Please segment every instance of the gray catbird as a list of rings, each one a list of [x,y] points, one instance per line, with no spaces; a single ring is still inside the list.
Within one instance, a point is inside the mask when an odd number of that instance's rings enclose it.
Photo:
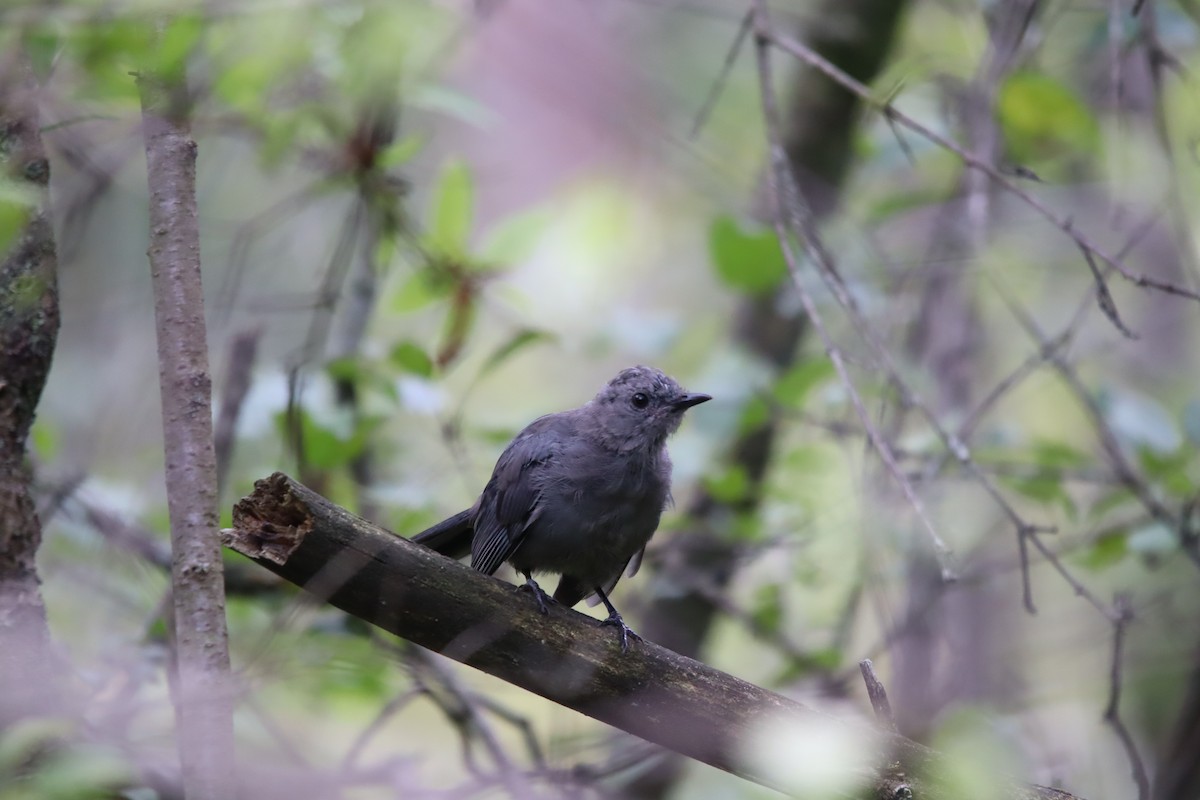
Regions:
[[[552,599],[569,607],[594,594],[610,613],[603,623],[617,627],[623,652],[632,633],[607,596],[628,566],[630,576],[638,569],[645,546],[657,528],[663,508],[669,502],[671,464],[664,442],[679,427],[684,410],[711,399],[710,395],[685,392],[678,383],[657,369],[638,365],[620,372],[590,402],[576,409],[542,416],[518,434],[499,457],[491,478],[474,505],[415,536],[412,540],[456,559],[470,553],[472,567],[490,576],[507,560],[521,573],[543,614],[548,598],[531,576],[536,571],[562,575]]]

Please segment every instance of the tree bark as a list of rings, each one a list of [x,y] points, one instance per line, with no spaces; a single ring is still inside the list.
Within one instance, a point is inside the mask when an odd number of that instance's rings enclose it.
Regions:
[[[949,798],[940,788],[916,778],[877,769],[899,761],[915,774],[937,774],[939,759],[931,750],[896,735],[828,717],[791,700],[644,640],[622,653],[615,633],[597,625],[594,619],[555,604],[545,616],[514,587],[383,530],[337,506],[280,472],[257,482],[253,493],[234,505],[234,528],[221,533],[225,544],[336,607],[392,633],[681,754],[768,786],[773,782],[753,763],[752,743],[773,724],[806,723],[849,734],[856,746],[854,775],[873,788],[872,796],[895,798],[901,783],[922,798]],[[1004,797],[1069,800],[1071,795],[1051,789],[1013,786]]]
[[[166,483],[171,530],[175,652],[179,693],[180,751],[185,792],[189,800],[226,800],[235,796],[232,707],[221,554],[217,533],[217,481],[211,410],[211,382],[208,361],[195,189],[196,144],[189,134],[186,91],[180,86],[162,83],[152,75],[137,78],[142,103],[150,202],[150,244],[148,252],[153,282],[163,421]]]
[[[24,214],[24,222],[4,241],[0,241],[0,503],[0,730],[18,717],[51,710],[61,698],[59,688],[59,661],[52,647],[35,562],[42,532],[31,490],[31,471],[26,459],[26,444],[51,364],[59,327],[56,248],[47,212],[49,169],[39,134],[33,75],[23,53],[0,56],[0,168],[11,186],[29,192],[29,205],[21,207],[11,200],[0,205]]]

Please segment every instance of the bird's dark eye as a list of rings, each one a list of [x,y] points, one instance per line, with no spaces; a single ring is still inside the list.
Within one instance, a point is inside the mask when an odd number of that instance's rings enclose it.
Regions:
[[[632,395],[631,402],[634,407],[638,409],[643,409],[647,407],[649,403],[649,397],[644,393],[639,392]]]

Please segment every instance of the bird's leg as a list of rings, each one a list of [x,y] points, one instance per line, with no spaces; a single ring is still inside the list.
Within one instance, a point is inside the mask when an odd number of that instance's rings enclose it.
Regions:
[[[622,653],[627,652],[629,638],[642,641],[642,637],[632,630],[628,626],[600,587],[595,587],[595,592],[609,612],[609,616],[601,622],[601,625],[613,626],[618,628]]]
[[[517,588],[520,591],[528,591],[532,593],[539,609],[540,613],[544,615],[548,614],[547,602],[555,602],[552,598],[544,592],[532,577],[530,572],[523,572],[526,579],[526,583]]]

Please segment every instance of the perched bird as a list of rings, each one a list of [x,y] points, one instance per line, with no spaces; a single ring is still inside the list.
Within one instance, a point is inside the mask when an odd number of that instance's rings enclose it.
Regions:
[[[680,425],[685,410],[711,399],[710,395],[690,393],[658,369],[638,365],[621,371],[589,402],[578,408],[540,417],[519,433],[500,455],[489,481],[474,505],[415,536],[412,540],[456,559],[470,553],[473,568],[490,576],[507,560],[524,578],[543,614],[549,599],[532,577],[536,571],[562,575],[552,599],[569,607],[594,594],[610,613],[602,624],[617,627],[623,652],[630,636],[637,638],[607,597],[627,568],[632,576],[670,498],[671,465],[665,441]]]

